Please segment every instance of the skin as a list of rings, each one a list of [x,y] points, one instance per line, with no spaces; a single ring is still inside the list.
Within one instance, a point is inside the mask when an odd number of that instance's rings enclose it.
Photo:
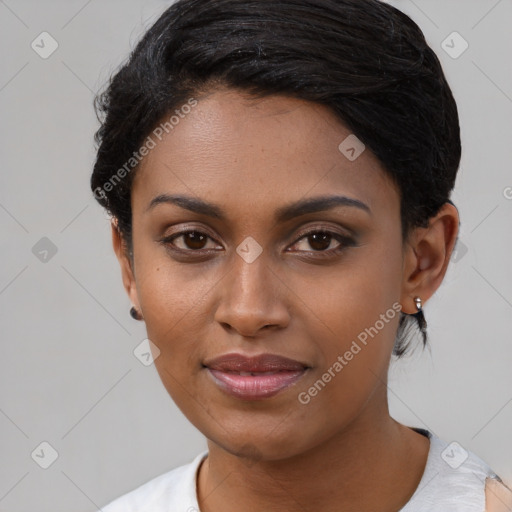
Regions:
[[[282,95],[255,100],[238,91],[218,88],[198,97],[198,105],[146,156],[134,179],[132,191],[133,233],[133,264],[114,222],[112,226],[113,246],[121,266],[124,286],[133,304],[142,312],[149,337],[161,352],[154,362],[165,387],[182,412],[208,439],[209,455],[199,468],[197,491],[201,512],[262,511],[397,511],[410,499],[422,476],[429,449],[428,439],[390,418],[387,399],[387,373],[399,317],[398,312],[308,404],[299,403],[298,394],[309,389],[363,331],[399,302],[404,313],[415,313],[414,297],[420,296],[424,305],[442,283],[456,239],[459,222],[457,209],[447,202],[426,228],[413,229],[406,244],[402,244],[399,191],[368,148],[354,161],[349,161],[337,147],[351,132],[326,107]],[[212,381],[202,362],[230,351],[254,355],[268,352],[299,360],[311,367],[299,382],[269,399],[248,402],[225,394]],[[301,199],[336,194],[358,199],[368,205],[372,213],[346,205],[275,223],[274,210]],[[152,199],[162,193],[187,195],[217,204],[226,213],[225,221],[165,203],[146,210]],[[188,254],[177,256],[159,240],[187,229],[200,231],[209,237],[202,243],[188,243],[183,236],[173,242]],[[235,249],[250,235],[264,250],[251,264],[239,256]],[[305,235],[323,230],[345,235],[355,232],[354,243],[342,243],[333,237],[322,245]],[[203,256],[189,256],[192,251],[202,251]]]
[[[486,512],[508,512],[512,511],[512,490],[502,483],[492,479],[488,479],[486,482],[485,497],[486,495]]]

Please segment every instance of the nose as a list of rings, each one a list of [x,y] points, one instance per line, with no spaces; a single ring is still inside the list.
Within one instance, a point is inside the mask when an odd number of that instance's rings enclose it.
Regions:
[[[286,327],[290,320],[289,313],[286,302],[286,294],[287,288],[283,283],[262,253],[255,261],[248,263],[237,255],[228,274],[224,277],[220,291],[221,295],[215,315],[215,320],[228,330],[233,330],[245,337],[255,337],[264,329],[278,329]]]

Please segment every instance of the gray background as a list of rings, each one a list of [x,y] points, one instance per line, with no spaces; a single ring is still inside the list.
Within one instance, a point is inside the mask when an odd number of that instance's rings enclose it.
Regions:
[[[93,200],[88,184],[94,157],[93,134],[98,125],[92,108],[93,95],[169,2],[153,0],[57,1],[0,0],[0,27],[2,70],[0,77],[1,152],[0,215],[1,242],[0,289],[1,346],[0,371],[0,511],[61,511],[90,512],[163,472],[189,461],[207,445],[202,435],[189,424],[166,393],[153,366],[144,366],[132,352],[145,337],[144,324],[132,320],[111,243],[108,217]],[[392,365],[389,388],[392,414],[406,424],[428,428],[447,441],[456,440],[485,459],[510,485],[512,481],[512,276],[510,260],[512,249],[512,151],[512,65],[512,4],[510,0],[398,0],[391,2],[415,19],[442,61],[459,106],[463,145],[463,158],[453,198],[461,214],[460,244],[441,288],[425,307],[433,349]],[[49,32],[59,45],[51,56],[43,60],[30,46],[43,30]],[[469,43],[469,48],[456,59],[448,55],[440,44],[455,30]],[[43,440],[53,445],[59,457],[47,470],[38,466],[50,452],[30,457]],[[44,253],[50,246],[46,236],[58,251]]]

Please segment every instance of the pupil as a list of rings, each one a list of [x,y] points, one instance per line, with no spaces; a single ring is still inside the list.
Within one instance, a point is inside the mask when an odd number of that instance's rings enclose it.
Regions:
[[[320,234],[312,234],[309,238],[313,240],[309,242],[311,247],[315,250],[320,250],[324,249],[325,250],[330,244],[331,235],[327,233],[322,233]],[[326,239],[327,240],[327,244],[325,244]]]
[[[188,233],[186,237],[186,243],[189,247],[190,248],[195,249],[199,249],[203,248],[206,237],[201,234],[197,232],[193,231],[193,232]]]

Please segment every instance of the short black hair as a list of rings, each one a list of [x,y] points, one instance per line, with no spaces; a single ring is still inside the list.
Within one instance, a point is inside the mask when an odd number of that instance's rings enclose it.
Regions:
[[[438,59],[415,22],[392,5],[376,0],[178,0],[169,7],[146,32],[127,60],[111,77],[104,91],[96,96],[94,105],[101,125],[95,135],[98,150],[91,181],[94,197],[115,219],[132,255],[131,183],[138,166],[133,156],[151,131],[167,116],[189,100],[220,85],[261,97],[282,94],[325,105],[375,154],[400,191],[402,239],[406,239],[412,227],[427,227],[429,221],[449,199],[454,186],[461,155],[460,133],[457,106]],[[409,316],[402,312],[393,353],[400,357],[407,349]],[[414,315],[420,327],[424,319]],[[423,345],[428,342],[423,328]]]

